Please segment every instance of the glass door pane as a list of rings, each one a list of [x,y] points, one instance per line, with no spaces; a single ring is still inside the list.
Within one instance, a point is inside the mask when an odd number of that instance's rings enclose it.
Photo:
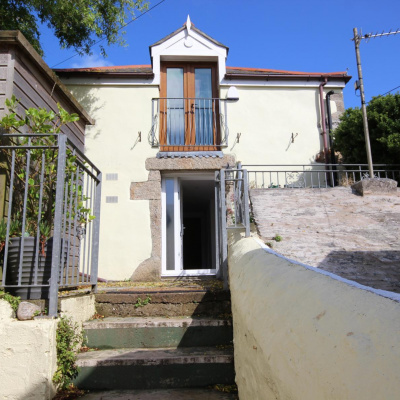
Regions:
[[[214,144],[213,125],[213,112],[212,89],[212,73],[211,68],[195,68],[195,95],[196,99],[195,104],[195,109],[196,145],[210,145]]]
[[[174,227],[175,223],[175,206],[174,197],[175,188],[174,179],[165,179],[165,203],[166,233],[166,270],[175,270],[175,231]]]
[[[184,68],[167,68],[167,139],[167,145],[185,145],[185,128],[184,96]]]

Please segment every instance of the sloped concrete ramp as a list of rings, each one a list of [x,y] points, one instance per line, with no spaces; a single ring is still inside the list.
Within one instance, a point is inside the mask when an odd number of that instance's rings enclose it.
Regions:
[[[395,195],[376,196],[372,195],[363,197],[352,193],[351,188],[340,187],[325,189],[255,189],[249,191],[258,232],[264,242],[271,244],[274,250],[291,259],[325,270],[367,286],[400,293],[400,191]],[[278,242],[273,239],[277,235],[283,239]]]

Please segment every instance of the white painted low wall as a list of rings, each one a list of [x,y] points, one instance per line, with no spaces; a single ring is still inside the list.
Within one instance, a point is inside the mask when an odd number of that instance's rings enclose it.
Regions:
[[[56,394],[52,379],[56,369],[57,358],[56,351],[56,334],[58,319],[37,319],[26,321],[19,321],[14,318],[12,309],[8,302],[0,299],[0,400],[49,400]],[[60,315],[70,318],[81,328],[83,322],[88,320],[95,312],[95,302],[94,295],[87,295],[60,299]]]
[[[334,275],[286,259],[278,255],[252,238],[233,241],[229,247],[229,267],[233,314],[236,380],[241,400],[273,399],[310,400],[353,400],[400,399],[400,295],[379,291],[346,281]]]
[[[52,398],[55,393],[52,378],[56,369],[56,339],[57,319],[39,319],[27,321],[19,321],[13,318],[11,306],[5,301],[0,299],[0,398],[6,400],[47,400]]]
[[[82,327],[83,322],[87,321],[96,313],[95,306],[95,294],[88,294],[88,295],[72,297],[62,298],[60,300],[60,316],[64,316],[70,318],[80,327]]]

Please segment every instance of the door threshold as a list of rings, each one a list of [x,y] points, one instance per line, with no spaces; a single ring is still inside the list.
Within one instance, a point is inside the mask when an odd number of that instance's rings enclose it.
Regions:
[[[190,278],[199,277],[212,277],[217,275],[217,274],[216,270],[198,271],[200,270],[188,270],[186,271],[184,270],[179,272],[175,271],[171,271],[171,273],[165,273],[161,274],[162,279],[163,278],[172,277],[170,278],[185,277],[192,277]]]

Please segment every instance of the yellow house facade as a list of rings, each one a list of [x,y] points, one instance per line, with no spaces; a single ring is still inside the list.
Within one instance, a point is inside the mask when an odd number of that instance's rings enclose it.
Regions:
[[[219,275],[216,218],[215,187],[215,171],[240,162],[244,164],[313,164],[318,154],[328,152],[329,142],[325,121],[326,115],[325,105],[326,95],[330,91],[330,109],[334,124],[344,109],[342,90],[350,78],[345,72],[323,73],[312,73],[238,67],[228,67],[228,48],[194,26],[189,19],[182,27],[150,47],[151,65],[144,65],[55,70],[58,75],[96,123],[86,129],[85,153],[103,172],[101,227],[100,234],[99,277],[107,279],[159,280],[163,277]]]

